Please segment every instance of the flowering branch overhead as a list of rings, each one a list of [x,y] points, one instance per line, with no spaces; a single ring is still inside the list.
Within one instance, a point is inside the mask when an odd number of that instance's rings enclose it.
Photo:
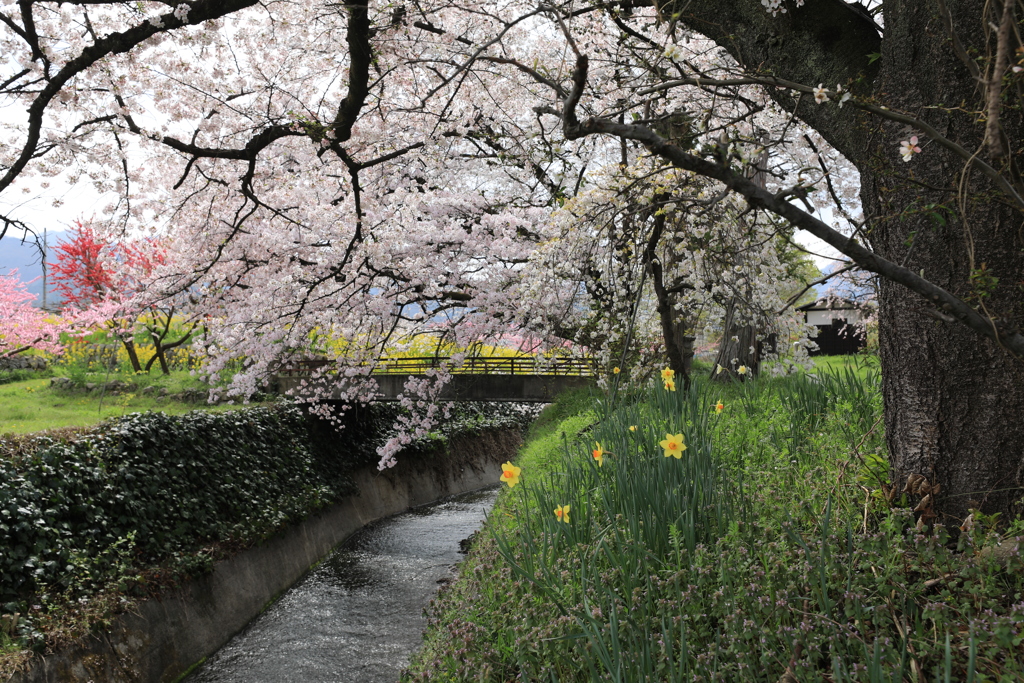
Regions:
[[[571,141],[594,135],[608,135],[639,142],[652,152],[682,169],[720,181],[731,190],[743,196],[751,206],[768,210],[827,243],[862,268],[898,283],[919,294],[954,318],[978,333],[993,340],[1019,358],[1024,359],[1024,333],[1015,327],[1007,327],[983,314],[966,302],[917,274],[874,253],[778,195],[770,193],[728,166],[693,155],[666,140],[645,126],[620,123],[596,117],[580,122],[575,111],[586,81],[589,61],[584,54],[577,58],[573,78],[574,88],[561,113],[564,136]],[[538,108],[542,113],[556,113],[549,108]]]

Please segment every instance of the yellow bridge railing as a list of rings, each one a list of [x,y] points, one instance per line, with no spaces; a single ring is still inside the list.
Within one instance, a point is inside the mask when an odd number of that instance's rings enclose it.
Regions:
[[[372,375],[420,375],[431,369],[447,368],[452,374],[465,375],[494,375],[571,376],[592,377],[597,375],[598,366],[595,360],[584,358],[557,358],[537,360],[531,357],[467,357],[457,368],[450,365],[451,358],[445,356],[409,357],[382,358],[373,366]],[[324,358],[291,362],[278,373],[282,376],[306,376],[332,363]]]

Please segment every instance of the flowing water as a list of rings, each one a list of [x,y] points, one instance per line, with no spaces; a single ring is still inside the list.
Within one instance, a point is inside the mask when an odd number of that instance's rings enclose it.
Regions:
[[[412,652],[420,645],[425,619],[422,612],[442,581],[452,576],[452,566],[460,560],[460,542],[478,529],[497,496],[497,488],[453,497],[378,522],[357,532],[209,659],[187,681],[191,683],[301,683],[372,683],[397,681]]]

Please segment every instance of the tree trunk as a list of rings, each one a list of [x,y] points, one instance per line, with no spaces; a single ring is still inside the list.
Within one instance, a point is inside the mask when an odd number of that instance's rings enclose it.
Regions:
[[[674,371],[677,377],[682,378],[682,385],[684,389],[689,389],[691,383],[693,348],[695,337],[687,334],[687,320],[675,310],[671,295],[666,293],[664,287],[660,285],[661,273],[652,278],[657,298],[657,306],[668,363],[668,367]]]
[[[882,279],[879,296],[879,332],[886,430],[893,481],[901,491],[910,475],[919,475],[942,488],[934,498],[934,510],[923,510],[922,515],[948,525],[960,525],[973,507],[987,513],[1018,514],[1024,480],[1024,364],[957,322],[943,322],[925,299]],[[1017,326],[1024,325],[1024,238],[1021,212],[1009,206],[976,171],[963,182],[964,161],[923,138],[922,152],[906,164],[897,158],[898,142],[920,132],[887,123],[874,138],[873,159],[860,162],[865,215],[876,218],[870,244],[886,258],[899,262]],[[982,128],[971,115],[942,109],[941,104],[978,103],[979,87],[950,47],[943,24],[931,5],[886,3],[882,67],[875,90],[908,112],[923,119],[968,150],[980,149]],[[982,1],[949,2],[955,28],[963,44],[984,49]],[[1005,111],[1001,122],[1014,148],[1020,143],[1021,114]],[[929,204],[942,205],[941,218],[921,211]],[[919,183],[893,182],[895,174],[909,173]],[[884,158],[889,172],[876,171]],[[920,491],[909,500],[915,504],[926,491]]]
[[[711,372],[712,380],[727,381],[733,378],[744,380],[757,375],[760,369],[761,346],[757,338],[757,328],[749,324],[738,324],[736,306],[733,300],[727,306],[723,327],[723,337],[719,345],[714,367]]]
[[[681,378],[683,388],[687,391],[690,387],[694,337],[687,334],[688,321],[687,316],[680,314],[676,307],[673,294],[665,287],[664,272],[658,252],[665,226],[665,216],[661,214],[655,216],[653,222],[654,226],[643,255],[643,262],[650,275],[657,302],[657,309],[669,368],[675,372],[677,378]],[[660,200],[668,199],[668,195],[659,195]]]
[[[723,323],[723,336],[711,375],[713,380],[727,381],[734,377],[744,380],[757,376],[760,372],[761,346],[758,340],[758,327],[748,322],[741,324],[737,315],[740,305],[737,297],[733,296],[728,302]],[[766,171],[768,164],[768,152],[765,148],[747,176],[762,189],[766,188]],[[741,251],[735,255],[734,265],[744,266],[744,259]],[[741,225],[747,225],[742,218]],[[747,300],[751,299],[747,290]]]
[[[988,157],[984,138],[987,100],[986,73],[977,81],[955,52],[962,44],[965,58],[987,69],[996,53],[993,30],[985,35],[987,25],[1000,25],[1004,5],[998,0],[946,0],[954,42],[935,0],[884,0],[884,38],[866,15],[843,2],[809,2],[772,18],[758,1],[666,0],[660,10],[714,39],[749,69],[807,84],[842,85],[889,108],[924,120],[967,151]],[[879,329],[886,431],[893,482],[900,491],[911,480],[910,504],[918,504],[926,491],[939,487],[921,517],[951,525],[961,524],[971,510],[1019,515],[1024,474],[1024,365],[988,340],[932,308],[929,301],[883,279],[879,294]],[[796,113],[856,165],[861,174],[861,194],[871,246],[886,258],[924,273],[926,278],[987,310],[1009,328],[1024,326],[1024,216],[976,170],[965,174],[965,162],[908,126],[802,98]],[[999,120],[1009,148],[1009,163],[1020,169],[1021,115],[1017,77],[1010,74],[1002,97],[1015,107],[1004,106]],[[899,155],[899,142],[919,135],[923,152],[904,164]],[[791,112],[795,99],[782,88],[769,94]],[[1005,172],[1006,159],[990,161]]]
[[[657,260],[648,261],[647,265],[651,273],[652,284],[655,291],[661,329],[669,368],[675,372],[677,378],[681,378],[682,385],[685,390],[690,388],[694,337],[686,334],[686,319],[675,310],[671,296],[664,287],[662,269]]]
[[[139,373],[143,371],[137,352],[134,345],[134,340],[130,338],[122,338],[122,342],[126,350],[131,365],[134,372]]]
[[[145,372],[149,373],[154,363],[159,361],[162,373],[162,374],[167,375],[171,374],[166,360],[164,347],[160,343],[159,339],[154,339],[154,354],[147,363],[145,367]]]

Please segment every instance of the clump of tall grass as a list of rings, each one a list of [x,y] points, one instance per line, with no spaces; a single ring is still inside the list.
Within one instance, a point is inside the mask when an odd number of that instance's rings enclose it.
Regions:
[[[942,526],[919,532],[910,506],[891,508],[879,489],[886,479],[877,374],[840,371],[723,386],[699,380],[688,393],[659,387],[612,405],[596,398],[589,422],[562,437],[559,459],[523,458],[520,484],[503,496],[490,523],[492,538],[481,545],[461,584],[436,603],[427,647],[408,680],[673,681],[1009,681],[1024,678],[1024,566],[1017,552],[1021,525],[998,533],[991,519],[953,541]],[[677,458],[662,445],[681,436],[686,447]]]

